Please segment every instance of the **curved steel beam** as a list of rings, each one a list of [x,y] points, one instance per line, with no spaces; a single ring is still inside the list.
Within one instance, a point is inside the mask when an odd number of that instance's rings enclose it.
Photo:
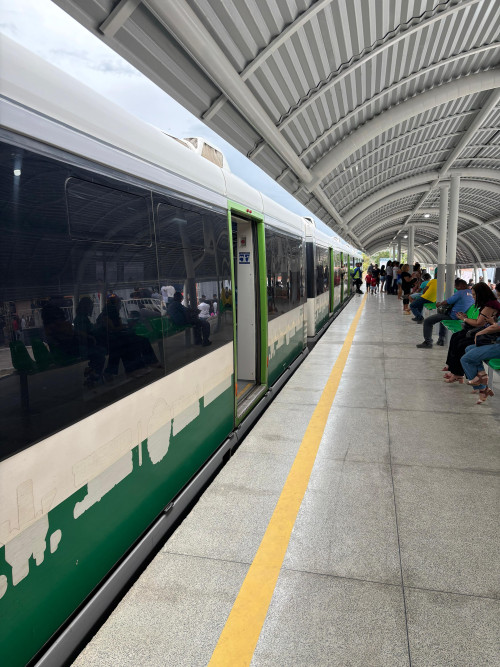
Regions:
[[[205,26],[187,3],[176,0],[147,0],[147,6],[159,20],[206,73],[242,115],[256,130],[271,147],[295,173],[300,180],[307,184],[312,180],[312,175],[293,149],[276,127],[274,123],[253,93],[242,80],[225,54],[218,45]]]
[[[410,118],[457,99],[473,94],[500,87],[500,68],[497,68],[463,77],[429,90],[405,101],[366,122],[363,126],[359,127],[322,157],[312,169],[313,181],[309,187],[315,187],[344,160],[375,138],[389,129]]]
[[[372,226],[362,232],[360,232],[358,237],[361,242],[366,244],[367,235],[374,233],[380,229],[383,229],[387,223],[407,217],[411,212],[411,210],[406,210],[404,211],[398,212],[386,217],[381,221],[376,223]],[[481,228],[485,223],[481,218],[465,213],[459,213],[459,218],[466,220]],[[439,207],[421,208],[419,212],[423,215],[427,214],[439,217]],[[421,227],[425,225],[429,225],[438,228],[438,223],[413,221],[409,223],[409,226]]]
[[[354,227],[358,222],[377,209],[402,197],[424,192],[425,188],[416,189],[425,183],[429,187],[439,176],[438,171],[432,171],[419,174],[415,176],[399,180],[379,190],[363,200],[358,204],[350,209],[343,217],[346,219],[348,228]],[[469,179],[483,179],[500,180],[500,170],[486,169],[464,169],[456,172],[469,184]],[[390,199],[393,195],[397,195],[394,199]],[[447,178],[442,182],[449,182]],[[481,181],[472,181],[474,184]]]
[[[309,152],[313,150],[330,135],[338,130],[341,125],[346,123],[356,115],[368,108],[396,90],[409,84],[419,77],[428,75],[432,71],[438,68],[447,66],[460,59],[472,56],[477,52],[481,52],[499,48],[499,43],[481,46],[474,50],[461,53],[450,57],[416,72],[386,88],[351,111],[324,132],[311,143],[300,155],[301,158],[305,157]],[[284,122],[277,127],[282,131]]]
[[[386,234],[388,234],[387,243],[392,239],[394,232],[399,230],[400,226],[396,225],[389,228],[384,229],[381,233],[373,238],[371,242],[384,242]],[[480,256],[476,248],[466,239],[460,237],[458,244],[466,247],[470,252],[472,256],[476,258],[477,261],[481,263],[483,261]],[[437,226],[430,223],[422,223],[417,226],[421,228],[429,229],[436,232],[436,237],[438,229]],[[370,242],[366,242],[367,251],[371,246]]]
[[[279,126],[280,128],[292,122],[296,116],[310,105],[314,103],[326,92],[339,83],[346,77],[350,75],[357,69],[365,65],[371,60],[379,55],[383,52],[393,47],[403,40],[428,27],[434,23],[446,18],[455,12],[478,3],[480,0],[466,0],[459,5],[456,5],[436,15],[431,19],[422,22],[404,31],[394,38],[382,44],[377,48],[366,55],[346,69],[302,103],[298,108],[290,113]]]

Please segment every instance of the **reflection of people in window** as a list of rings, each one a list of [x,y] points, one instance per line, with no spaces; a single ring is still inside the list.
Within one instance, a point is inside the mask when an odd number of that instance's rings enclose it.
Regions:
[[[112,294],[108,299],[105,307],[97,320],[97,324],[100,330],[101,341],[107,346],[109,356],[105,374],[109,378],[118,374],[120,361],[121,359],[126,373],[139,377],[150,371],[144,367],[148,365],[160,366],[158,360],[147,337],[137,335],[124,325],[120,317],[120,310],[121,302],[118,296]]]
[[[195,343],[207,346],[212,343],[209,339],[210,333],[210,325],[206,319],[201,320],[196,311],[191,310],[182,304],[183,297],[182,293],[177,291],[174,295],[172,303],[168,307],[167,313],[176,326],[187,326],[192,325],[194,330]]]
[[[76,309],[76,314],[73,325],[79,339],[80,357],[89,359],[89,365],[87,374],[89,381],[97,380],[101,377],[105,361],[105,348],[97,344],[98,333],[92,323],[90,318],[93,311],[94,304],[91,298],[87,296],[81,298]]]
[[[70,363],[77,360],[80,356],[80,349],[78,337],[70,322],[67,321],[64,312],[61,307],[57,306],[55,302],[51,300],[45,304],[41,310],[41,314],[47,343],[56,363]]]

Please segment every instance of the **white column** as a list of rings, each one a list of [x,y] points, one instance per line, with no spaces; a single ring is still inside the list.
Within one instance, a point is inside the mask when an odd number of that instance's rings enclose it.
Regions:
[[[460,186],[460,176],[453,175],[451,179],[450,198],[450,205],[448,225],[446,265],[446,278],[445,297],[451,296],[454,291],[454,285],[456,266],[457,235],[458,231],[459,194]]]
[[[448,210],[448,205],[449,185],[440,187],[440,206],[439,221],[438,244],[438,260],[437,295],[437,302],[443,301],[444,297],[444,292],[446,265],[446,244],[447,232]]]
[[[414,257],[415,235],[415,227],[412,225],[409,226],[408,250],[408,263],[410,266],[410,272],[414,264]]]
[[[401,236],[398,236],[397,255],[397,260],[400,264],[401,262],[402,253],[401,248],[402,244],[402,240]]]

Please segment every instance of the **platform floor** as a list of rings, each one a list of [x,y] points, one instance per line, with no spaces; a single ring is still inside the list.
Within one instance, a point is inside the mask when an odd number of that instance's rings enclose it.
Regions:
[[[411,667],[500,665],[498,636],[499,606],[498,596],[500,425],[498,396],[480,407],[466,386],[443,384],[441,372],[447,349],[418,350],[414,345],[422,340],[421,326],[401,313],[402,306],[395,296],[368,294],[321,441],[320,447],[255,650],[249,658],[245,650],[233,665],[270,666]],[[207,666],[263,537],[307,427],[362,299],[357,296],[342,312],[149,567],[76,660],[74,666]],[[229,664],[213,659],[212,665]]]

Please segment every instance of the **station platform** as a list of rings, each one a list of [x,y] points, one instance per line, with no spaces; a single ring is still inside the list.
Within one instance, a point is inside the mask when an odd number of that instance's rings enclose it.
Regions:
[[[185,519],[75,661],[74,666],[201,666],[210,665],[383,667],[478,666],[499,664],[498,637],[499,396],[479,406],[469,386],[443,383],[442,372],[447,348],[417,349],[414,345],[422,341],[422,328],[403,313],[398,297],[381,294],[353,298],[319,341]]]

